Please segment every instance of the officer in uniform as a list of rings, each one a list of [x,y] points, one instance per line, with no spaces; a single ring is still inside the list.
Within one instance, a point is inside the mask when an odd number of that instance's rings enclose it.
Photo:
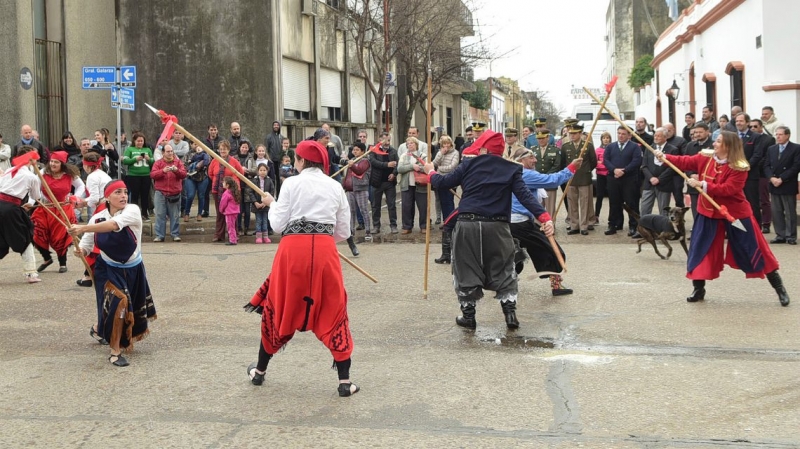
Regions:
[[[474,141],[477,141],[486,129],[487,125],[483,122],[472,122],[472,126],[473,136]]]
[[[589,230],[594,230],[593,224],[595,219],[594,214],[592,187],[592,170],[597,166],[597,158],[593,145],[589,141],[585,151],[582,165],[575,173],[571,183],[566,193],[569,200],[567,207],[569,223],[568,235],[580,234],[587,235]],[[580,157],[580,153],[586,140],[582,136],[584,124],[574,124],[569,129],[569,141],[563,144],[561,149],[568,163]]]
[[[538,145],[532,149],[536,157],[537,161],[535,169],[543,174],[553,174],[563,170],[566,166],[566,158],[561,149],[554,145],[549,144],[550,133],[546,129],[536,134]],[[552,214],[555,210],[556,205],[557,189],[547,189],[546,191],[548,196],[545,200],[544,206],[546,210]]]
[[[505,129],[504,135],[506,147],[504,152],[503,157],[508,160],[513,160],[513,155],[517,149],[522,148],[524,149],[524,146],[519,143],[519,131],[514,128],[509,127]]]
[[[534,119],[534,123],[536,134],[543,131],[547,131],[549,134],[549,130],[547,130],[547,117],[539,117]],[[552,133],[549,137],[548,145],[555,145],[555,139]],[[531,146],[535,145],[534,142]]]

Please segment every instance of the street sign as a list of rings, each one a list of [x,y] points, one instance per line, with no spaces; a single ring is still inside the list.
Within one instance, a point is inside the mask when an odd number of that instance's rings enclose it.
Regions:
[[[128,88],[121,88],[113,87],[111,90],[111,104],[112,108],[117,108],[131,111],[135,110],[135,90]]]
[[[125,87],[136,88],[136,66],[122,66],[120,69],[120,86]]]
[[[83,67],[83,74],[82,81],[83,89],[109,89],[116,83],[116,67],[110,66],[103,66],[101,67]]]

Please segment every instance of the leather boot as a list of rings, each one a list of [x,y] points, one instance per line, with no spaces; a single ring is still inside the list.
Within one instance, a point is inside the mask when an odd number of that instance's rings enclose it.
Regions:
[[[777,270],[767,274],[767,278],[772,286],[778,294],[778,298],[782,306],[788,306],[790,302],[790,297],[789,299],[788,293],[783,284],[780,276]]]
[[[474,305],[461,305],[462,316],[456,318],[457,325],[470,329],[476,329],[476,324],[475,313],[476,313]]]
[[[705,287],[705,280],[693,280],[692,283],[694,289],[690,296],[686,298],[687,302],[696,302],[704,300],[705,295],[706,291],[704,287]]]
[[[563,278],[559,275],[550,275],[550,279],[552,295],[555,296],[569,295],[573,293],[573,289],[565,288],[562,284]]]
[[[501,302],[501,307],[505,316],[505,319],[508,329],[517,329],[519,326],[519,322],[516,317],[515,313],[516,309],[516,302],[507,301],[505,302]]]
[[[359,252],[354,241],[354,239],[351,235],[347,240],[348,245],[353,255],[354,256],[358,256]]]
[[[451,242],[452,236],[451,231],[445,230],[442,234],[442,255],[438,258],[434,260],[435,263],[440,264],[451,264]]]

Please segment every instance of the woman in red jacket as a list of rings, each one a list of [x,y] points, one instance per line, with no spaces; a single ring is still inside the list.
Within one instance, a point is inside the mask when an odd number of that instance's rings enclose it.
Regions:
[[[179,229],[179,220],[181,212],[181,193],[183,181],[187,176],[187,172],[182,162],[175,155],[173,147],[168,142],[162,149],[163,157],[155,162],[151,170],[150,175],[154,182],[154,203],[156,219],[155,224],[155,235],[154,242],[163,242],[165,238],[167,216],[170,220],[170,233],[174,242],[180,242]]]
[[[691,156],[665,155],[659,151],[655,152],[659,160],[666,159],[683,171],[693,171],[698,173],[698,179],[690,178],[687,182],[690,188],[700,187],[734,218],[740,220],[746,231],[735,228],[706,198],[700,195],[695,222],[692,232],[692,243],[689,250],[687,278],[692,279],[694,289],[686,301],[695,302],[705,299],[705,281],[718,278],[725,264],[744,271],[747,278],[767,278],[777,293],[781,305],[788,306],[790,299],[778,272],[779,264],[760,231],[760,224],[755,222],[751,208],[744,195],[744,187],[750,167],[745,157],[741,140],[735,132],[722,131],[713,144],[714,150],[713,155],[701,153]],[[724,249],[724,241],[727,236],[728,244]]]
[[[226,224],[225,217],[220,211],[220,200],[224,190],[222,181],[227,176],[231,176],[238,185],[240,180],[231,170],[219,163],[218,159],[214,159],[209,166],[208,171],[208,175],[212,183],[211,192],[214,197],[216,213],[215,233],[212,242],[222,242],[226,237]],[[226,141],[221,141],[218,148],[220,156],[233,167],[244,175],[244,170],[236,158],[230,156],[230,144]]]

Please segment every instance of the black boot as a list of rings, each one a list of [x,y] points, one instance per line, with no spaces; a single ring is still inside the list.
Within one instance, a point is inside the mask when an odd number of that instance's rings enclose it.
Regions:
[[[353,255],[354,256],[358,256],[359,252],[354,241],[354,239],[351,235],[347,240],[348,245]]]
[[[703,300],[706,292],[704,286],[705,288],[705,280],[693,280],[692,283],[694,289],[690,296],[686,298],[687,302],[697,302]]]
[[[780,276],[777,270],[767,274],[767,278],[772,286],[778,294],[778,298],[782,306],[788,306],[790,302],[790,297],[789,299],[788,293],[783,284]]]
[[[442,234],[442,255],[438,258],[433,261],[438,264],[451,264],[451,244],[452,238],[451,231],[445,229]]]
[[[505,302],[501,302],[501,307],[505,316],[505,319],[508,329],[517,329],[519,326],[519,322],[516,317],[515,313],[516,309],[516,302],[507,301]]]
[[[474,305],[461,305],[462,316],[456,318],[457,325],[470,329],[475,329],[476,327],[475,313],[476,313]]]

